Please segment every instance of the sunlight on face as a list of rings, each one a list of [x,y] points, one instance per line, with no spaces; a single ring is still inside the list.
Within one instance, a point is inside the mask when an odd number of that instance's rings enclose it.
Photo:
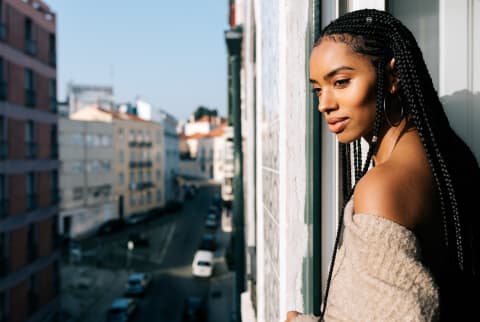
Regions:
[[[376,71],[369,57],[355,53],[344,43],[324,38],[312,51],[310,58],[310,82],[314,93],[319,97],[319,110],[324,116],[330,131],[336,134],[339,141],[343,143],[347,143],[363,137],[368,139],[371,135],[375,117],[376,103]]]

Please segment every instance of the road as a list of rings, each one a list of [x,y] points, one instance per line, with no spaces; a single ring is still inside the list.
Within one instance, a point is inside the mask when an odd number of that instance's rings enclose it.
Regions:
[[[207,279],[192,278],[191,263],[202,235],[206,230],[204,226],[204,218],[211,203],[214,192],[219,192],[219,185],[206,185],[201,187],[193,200],[186,201],[181,211],[164,215],[150,222],[130,227],[123,231],[108,236],[94,237],[81,241],[83,257],[79,263],[65,265],[62,269],[64,309],[70,312],[70,321],[95,322],[105,321],[105,312],[113,300],[122,295],[128,274],[134,271],[147,271],[153,274],[153,286],[145,297],[139,299],[140,310],[135,320],[139,322],[153,321],[180,322],[184,299],[189,296],[198,296],[206,298],[210,307],[209,322],[224,322],[230,319],[231,297],[234,276],[226,268],[223,254],[229,238],[229,232],[220,228],[216,231],[219,247],[215,254],[215,270],[214,277]],[[150,241],[150,247],[136,247],[130,252],[126,248],[128,236],[133,231],[140,231],[146,233]],[[80,298],[79,304],[74,302]]]

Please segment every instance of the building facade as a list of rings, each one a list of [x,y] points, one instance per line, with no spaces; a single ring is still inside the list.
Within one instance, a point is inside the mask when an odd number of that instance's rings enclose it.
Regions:
[[[160,161],[163,161],[164,176],[164,199],[166,203],[179,201],[181,194],[178,177],[180,166],[180,155],[179,138],[177,131],[178,122],[174,116],[163,110],[155,107],[143,100],[137,99],[135,106],[136,115],[143,119],[161,124],[163,128],[163,139],[157,138],[159,141],[163,141],[164,150],[161,154],[165,157]]]
[[[58,222],[58,165],[56,93],[56,16],[43,1],[27,1],[5,0],[0,2],[0,320],[16,322],[25,321],[46,321],[53,320],[59,310],[59,263],[60,255],[57,230]]]
[[[162,208],[165,204],[165,196],[163,160],[164,142],[162,125],[158,123],[144,120],[135,115],[104,110],[94,107],[83,109],[71,115],[72,119],[79,120],[104,122],[112,125],[113,131],[113,148],[112,167],[114,174],[114,199],[116,211],[119,218],[125,218],[131,215]]]
[[[60,233],[67,238],[78,238],[93,233],[100,224],[117,216],[114,200],[113,139],[113,125],[100,122],[77,121],[65,118],[59,118],[59,147],[61,164],[60,179],[61,200],[60,207]]]
[[[86,107],[95,106],[108,110],[113,111],[115,107],[113,87],[109,86],[91,85],[83,85],[79,84],[69,83],[67,87],[67,101],[69,114],[75,113],[80,110]]]
[[[410,28],[419,42],[436,87],[453,126],[480,159],[480,81],[474,76],[480,74],[480,7],[478,1],[457,2],[452,0],[432,1],[330,1],[302,0],[293,2],[282,0],[230,0],[231,16],[231,27],[226,33],[229,68],[229,102],[233,117],[238,111],[239,117],[233,122],[241,131],[235,153],[241,152],[240,172],[236,167],[235,173],[243,173],[241,180],[236,180],[233,188],[242,191],[241,198],[234,200],[234,234],[244,247],[244,258],[239,259],[236,303],[233,314],[241,315],[241,321],[284,321],[286,312],[292,310],[318,314],[323,290],[325,286],[341,203],[341,175],[339,150],[337,142],[316,111],[315,100],[309,91],[308,62],[311,49],[320,29],[342,13],[367,7],[390,11]]]

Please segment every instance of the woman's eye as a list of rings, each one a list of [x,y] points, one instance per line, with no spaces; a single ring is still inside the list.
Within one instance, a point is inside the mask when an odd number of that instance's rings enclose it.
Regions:
[[[350,79],[338,79],[340,80],[336,80],[334,83],[335,86],[343,87],[347,85],[349,83]]]

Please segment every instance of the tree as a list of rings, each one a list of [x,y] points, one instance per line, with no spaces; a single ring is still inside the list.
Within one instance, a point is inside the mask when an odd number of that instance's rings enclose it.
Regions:
[[[218,114],[217,110],[215,109],[210,109],[204,106],[198,106],[194,113],[194,118],[196,122],[198,120],[201,119],[204,115],[216,117]]]

